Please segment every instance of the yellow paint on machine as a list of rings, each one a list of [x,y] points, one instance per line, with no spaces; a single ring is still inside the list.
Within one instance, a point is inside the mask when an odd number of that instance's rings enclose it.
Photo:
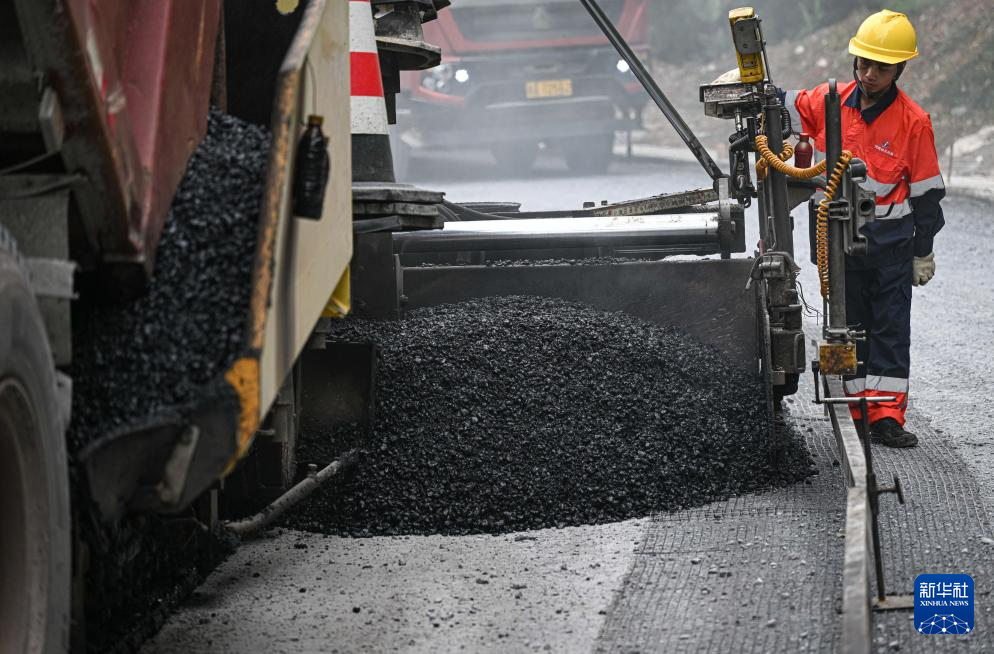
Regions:
[[[333,292],[321,316],[325,318],[343,318],[351,312],[351,298],[350,267],[347,266]]]
[[[350,73],[348,2],[281,0],[275,8],[290,11],[304,7],[301,22],[276,79],[269,162],[254,261],[247,331],[247,356],[237,361],[225,375],[240,399],[240,421],[237,451],[224,469],[226,476],[250,450],[255,434],[321,315],[345,316],[351,309],[348,267],[352,252],[351,195]],[[324,116],[331,170],[321,221],[298,220],[292,213],[292,174],[295,148],[301,133],[305,111]],[[310,76],[303,75],[305,67],[313,70]]]
[[[753,7],[740,7],[729,11],[728,18],[737,55],[741,83],[753,83],[762,82],[765,78],[762,49],[762,37],[759,31],[759,23]]]
[[[238,395],[240,407],[238,452],[232,459],[221,476],[226,476],[234,467],[236,463],[249,449],[260,422],[260,370],[258,358],[253,357],[241,357],[229,368],[224,377]]]

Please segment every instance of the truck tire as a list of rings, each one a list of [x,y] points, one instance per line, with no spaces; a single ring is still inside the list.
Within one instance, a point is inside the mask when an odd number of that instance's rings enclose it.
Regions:
[[[68,651],[69,642],[71,563],[71,531],[65,439],[56,395],[54,367],[46,332],[35,300],[8,233],[0,226],[0,527],[0,647],[5,651],[43,653]]]
[[[613,156],[614,133],[594,135],[586,138],[569,139],[561,143],[562,153],[571,172],[581,174],[601,174],[605,172]]]

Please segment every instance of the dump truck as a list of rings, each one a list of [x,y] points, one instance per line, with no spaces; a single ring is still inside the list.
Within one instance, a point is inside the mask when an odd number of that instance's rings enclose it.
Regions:
[[[382,183],[353,180],[353,156],[361,156],[350,120],[351,15],[376,14],[380,70],[389,114],[398,115],[399,74],[439,64],[438,48],[424,43],[420,23],[444,17],[445,0],[310,2],[209,0],[202,3],[59,0],[13,0],[0,5],[0,474],[0,578],[0,641],[18,651],[63,652],[80,626],[87,553],[86,523],[114,523],[133,513],[176,514],[207,498],[211,529],[217,525],[217,494],[249,485],[277,495],[300,479],[294,456],[298,414],[318,423],[369,413],[372,399],[356,391],[376,376],[368,351],[328,350],[327,322],[347,314],[396,319],[412,308],[489,295],[542,295],[572,299],[680,327],[765,380],[771,420],[781,397],[792,393],[806,364],[789,224],[789,185],[776,167],[755,188],[741,162],[749,148],[733,149],[731,176],[711,160],[644,69],[639,56],[594,1],[582,0],[603,37],[584,26],[584,43],[612,45],[596,57],[617,75],[622,61],[673,123],[714,181],[714,187],[552,212],[521,212],[513,202],[456,205],[394,181],[388,145],[371,155],[386,156]],[[99,415],[104,407],[73,404],[101,384],[78,365],[81,358],[142,361],[155,352],[164,332],[137,332],[135,340],[99,340],[107,334],[79,329],[80,316],[97,316],[105,327],[139,318],[170,237],[170,210],[191,199],[183,180],[217,111],[268,130],[258,209],[245,219],[254,226],[249,246],[235,253],[248,272],[231,292],[245,295],[233,333],[212,324],[212,309],[180,304],[171,317],[179,324],[198,311],[203,342],[223,339],[235,349],[211,376],[188,389],[184,401],[149,404],[136,387],[114,387],[121,419],[97,426],[87,442],[72,441],[74,414]],[[782,147],[782,106],[767,86],[749,84],[701,90],[708,112],[733,120],[743,139],[756,134],[762,113],[771,149]],[[323,202],[317,216],[296,215],[294,206],[304,135],[320,123],[328,157]],[[758,196],[765,249],[751,257],[745,255],[744,205]],[[204,367],[180,345],[165,353],[182,384]],[[243,158],[235,152],[202,176],[222,183]],[[632,30],[646,2],[624,0],[615,7]],[[219,216],[207,213],[191,223],[224,245],[230,234],[210,232]],[[585,259],[581,268],[547,262],[565,256]],[[527,265],[488,266],[497,257]],[[186,277],[178,285],[199,286],[204,279]],[[609,115],[604,134],[618,127]]]
[[[648,99],[629,67],[600,32],[579,3],[569,0],[544,0],[530,4],[508,0],[471,0],[458,3],[425,28],[426,39],[442,48],[442,64],[431,69],[404,73],[397,105],[398,119],[394,131],[395,156],[405,175],[410,154],[423,150],[489,149],[503,169],[519,172],[529,169],[542,146],[562,156],[573,173],[602,172],[611,160],[616,133],[628,135],[641,127],[641,113]],[[648,54],[647,32],[649,3],[645,0],[609,0],[601,6],[643,60]]]
[[[0,543],[0,640],[9,651],[56,652],[69,648],[72,587],[82,576],[84,543],[77,539],[80,516],[93,508],[108,520],[136,511],[174,512],[190,504],[256,446],[287,436],[282,430],[259,428],[281,392],[300,353],[321,313],[348,310],[347,269],[352,251],[351,228],[348,4],[315,0],[281,14],[273,3],[153,2],[21,1],[0,3],[0,373],[0,491],[3,495]],[[252,272],[237,291],[249,298],[237,329],[238,352],[203,390],[202,400],[146,413],[137,405],[127,420],[67,455],[66,433],[73,413],[74,349],[91,345],[72,323],[79,311],[132,319],[130,303],[148,293],[172,203],[191,156],[205,135],[211,104],[270,130],[254,245],[241,253]],[[305,121],[304,110],[321,116],[331,165],[320,220],[295,218],[291,207],[295,152]],[[286,444],[277,443],[271,465],[277,471],[290,465]],[[139,344],[122,342],[113,347],[140,357]]]

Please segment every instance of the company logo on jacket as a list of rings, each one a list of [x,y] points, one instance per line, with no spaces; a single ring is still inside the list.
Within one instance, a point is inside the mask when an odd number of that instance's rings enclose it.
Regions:
[[[893,150],[890,149],[891,144],[889,140],[885,140],[883,143],[874,145],[875,149],[882,152],[890,157],[894,157],[896,156]]]

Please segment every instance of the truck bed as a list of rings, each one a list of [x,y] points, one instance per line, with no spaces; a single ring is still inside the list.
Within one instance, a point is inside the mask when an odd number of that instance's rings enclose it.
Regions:
[[[57,151],[66,173],[81,175],[72,186],[78,217],[72,245],[74,258],[88,268],[100,268],[103,288],[116,294],[131,294],[146,282],[154,263],[155,251],[175,191],[189,159],[204,134],[212,82],[221,0],[206,0],[193,5],[172,0],[149,2],[65,0],[15,0],[12,13],[8,6],[0,33],[0,136],[19,146],[19,158]],[[43,78],[43,85],[23,83]]]

